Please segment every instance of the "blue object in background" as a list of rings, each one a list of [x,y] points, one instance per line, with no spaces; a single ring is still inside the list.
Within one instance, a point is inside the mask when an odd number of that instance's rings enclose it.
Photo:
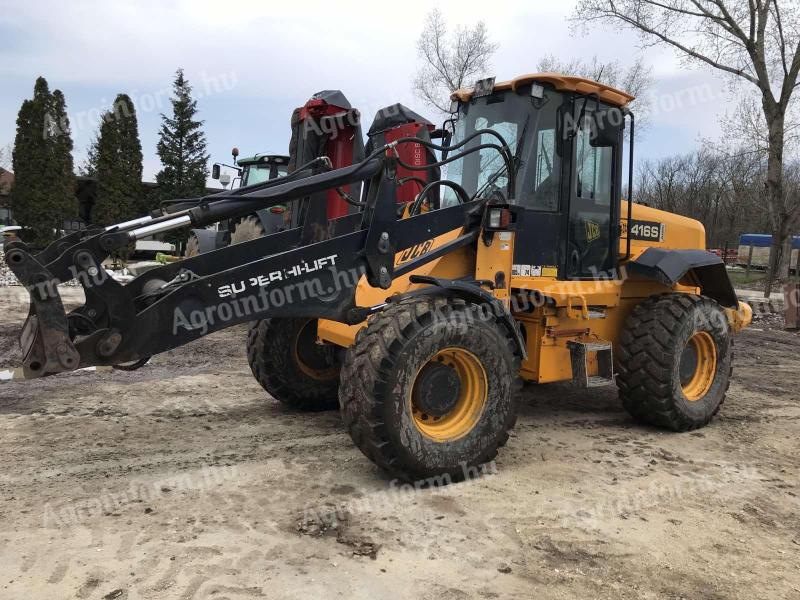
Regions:
[[[748,246],[752,245],[755,247],[770,247],[772,242],[772,236],[768,234],[741,234],[740,239],[739,246]],[[800,236],[794,236],[792,247],[794,249],[800,249]]]

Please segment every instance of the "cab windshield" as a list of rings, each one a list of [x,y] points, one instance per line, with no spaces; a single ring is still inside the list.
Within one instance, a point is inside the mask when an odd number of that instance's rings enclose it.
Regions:
[[[256,184],[287,175],[288,169],[288,165],[284,164],[275,164],[264,163],[260,164],[254,164],[243,166],[242,180],[241,185],[244,186]]]
[[[264,182],[270,179],[271,166],[267,164],[262,165],[250,165],[244,168],[242,179],[242,185],[245,186]]]
[[[504,138],[516,160],[518,167],[515,195],[519,204],[544,210],[557,210],[560,169],[560,160],[556,152],[556,132],[557,110],[561,103],[561,93],[546,89],[543,98],[532,98],[529,85],[516,92],[501,92],[475,99],[461,105],[454,127],[452,143],[456,145],[480,129],[492,129]],[[508,181],[505,164],[497,149],[484,148],[450,164],[443,175],[462,186],[470,196],[486,197],[498,194],[505,198]],[[484,134],[468,143],[464,150],[483,144],[496,144],[500,142],[493,136]],[[442,203],[446,205],[456,202],[455,192],[444,187]],[[451,154],[463,151],[459,149]]]

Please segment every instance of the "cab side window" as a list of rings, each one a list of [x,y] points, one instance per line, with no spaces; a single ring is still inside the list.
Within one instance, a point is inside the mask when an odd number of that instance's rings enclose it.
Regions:
[[[590,129],[582,125],[578,132],[576,142],[576,162],[575,193],[576,197],[587,200],[592,200],[596,205],[606,206],[610,205],[611,199],[612,164],[612,147],[592,147],[590,143]]]
[[[556,150],[556,134],[555,127],[539,130],[537,135],[536,146],[534,183],[531,198],[530,207],[537,210],[554,211],[559,209],[560,167]]]

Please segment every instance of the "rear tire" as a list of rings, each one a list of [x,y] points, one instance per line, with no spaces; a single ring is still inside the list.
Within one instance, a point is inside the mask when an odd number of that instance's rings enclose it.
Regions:
[[[673,431],[688,431],[707,425],[718,412],[725,399],[732,371],[733,341],[727,317],[719,305],[711,299],[685,293],[672,293],[650,298],[636,307],[627,320],[621,336],[617,353],[619,395],[626,410],[637,420]]]
[[[251,215],[244,218],[237,224],[235,229],[231,236],[231,244],[237,244],[259,238],[266,234],[260,219],[255,215]]]
[[[342,370],[339,397],[343,419],[355,444],[370,460],[396,477],[407,481],[435,478],[443,482],[460,480],[476,472],[476,467],[492,461],[508,439],[516,420],[520,385],[519,362],[513,341],[494,317],[489,318],[475,305],[461,300],[438,297],[406,300],[391,305],[370,319],[368,325],[360,330],[352,347],[348,349]]]
[[[309,411],[331,410],[338,407],[337,394],[339,382],[339,365],[336,359],[333,346],[316,344],[316,321],[302,318],[277,318],[258,321],[251,326],[247,344],[248,360],[254,377],[273,398],[294,409]]]

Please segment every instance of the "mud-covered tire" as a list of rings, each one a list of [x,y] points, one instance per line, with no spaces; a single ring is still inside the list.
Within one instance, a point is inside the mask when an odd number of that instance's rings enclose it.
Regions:
[[[195,234],[191,233],[187,241],[184,253],[184,257],[189,258],[200,255],[199,242]]]
[[[729,386],[733,359],[733,339],[727,318],[721,307],[712,299],[684,293],[671,293],[652,297],[635,307],[626,322],[616,350],[619,396],[625,408],[636,420],[674,431],[688,431],[707,425],[718,412],[724,401]],[[698,353],[691,340],[708,340],[709,350],[713,339],[714,362],[704,361],[707,367],[705,376],[699,365]],[[694,384],[698,375],[707,379],[705,384]],[[697,361],[693,366],[692,353]],[[685,352],[690,352],[688,363]]]
[[[459,299],[438,297],[406,300],[393,304],[371,318],[367,325],[359,331],[354,344],[348,350],[342,367],[339,399],[343,419],[355,444],[370,460],[399,479],[413,481],[435,478],[458,481],[475,472],[475,468],[493,460],[506,441],[516,421],[521,383],[519,375],[520,358],[508,333],[494,316],[488,316],[475,305]],[[435,439],[422,431],[414,415],[412,391],[424,367],[429,367],[443,350],[447,352],[465,352],[479,362],[485,376],[482,407],[460,436],[453,439]],[[461,398],[461,387],[456,387],[455,397]]]
[[[236,244],[248,241],[262,237],[266,233],[260,219],[256,215],[251,215],[244,218],[236,224],[235,229],[231,235],[231,244]]]
[[[294,318],[275,318],[254,322],[249,332],[247,344],[248,361],[254,377],[271,396],[282,403],[297,410],[310,411],[330,410],[338,407],[337,393],[339,382],[339,366],[333,346],[321,346],[316,344],[316,320]]]

